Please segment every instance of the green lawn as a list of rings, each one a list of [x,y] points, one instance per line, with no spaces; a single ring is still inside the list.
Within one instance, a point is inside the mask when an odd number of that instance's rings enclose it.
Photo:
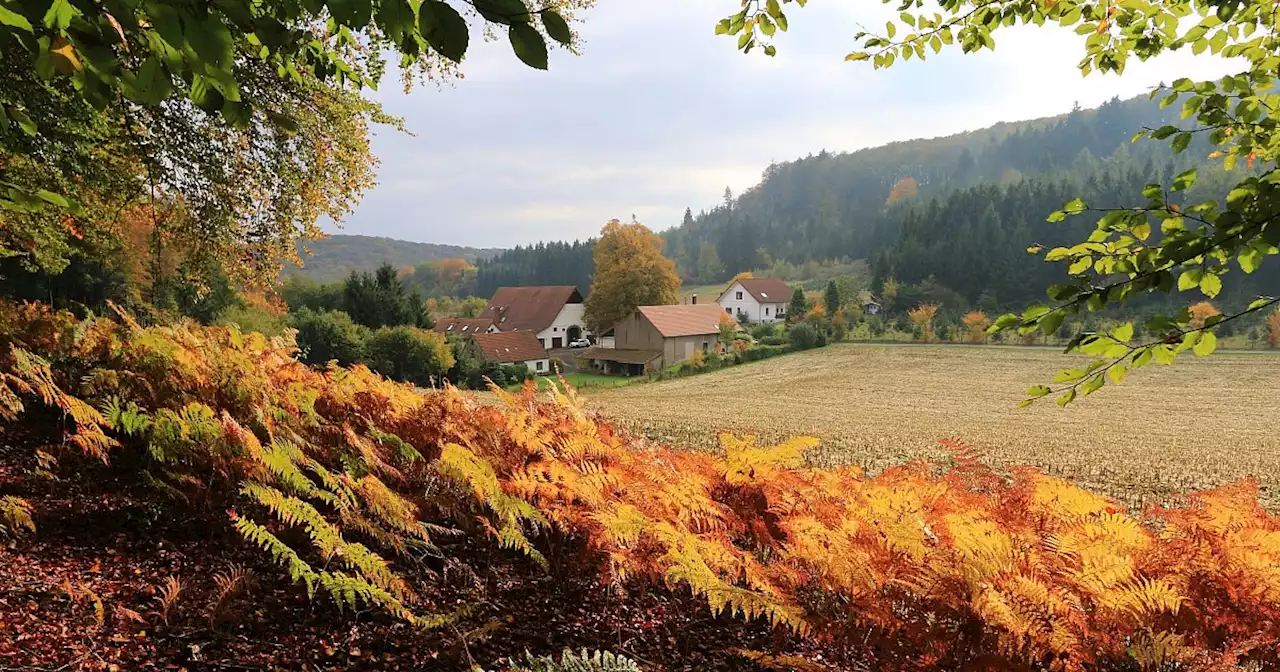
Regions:
[[[608,376],[599,374],[583,372],[568,372],[561,375],[573,387],[580,390],[584,389],[610,387],[619,387],[647,379],[643,376],[633,377]],[[537,377],[539,392],[548,389],[548,385],[555,379],[547,377]],[[511,386],[515,389],[520,386]]]

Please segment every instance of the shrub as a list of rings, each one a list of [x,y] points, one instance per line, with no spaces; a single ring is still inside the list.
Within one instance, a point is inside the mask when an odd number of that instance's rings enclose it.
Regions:
[[[554,374],[560,374],[565,372],[565,368],[563,360],[558,357],[551,357],[549,360],[549,373]],[[522,367],[526,369],[527,371],[527,367]]]
[[[968,342],[976,344],[986,343],[988,335],[986,331],[991,322],[983,311],[979,310],[970,312],[963,316],[962,321],[967,330]]]
[[[934,340],[934,327],[933,323],[937,310],[937,305],[933,304],[922,304],[911,310],[908,315],[919,331],[921,340],[925,343],[932,343]]]
[[[274,314],[270,311],[260,306],[234,306],[222,312],[217,322],[223,325],[234,324],[243,332],[257,332],[269,336],[278,336],[282,335],[287,325],[286,319],[282,316]]]
[[[785,345],[789,343],[788,337],[779,335],[771,335],[759,340],[764,345],[774,346]]]
[[[361,361],[365,356],[368,330],[354,323],[346,313],[332,310],[318,311],[304,308],[289,316],[289,324],[298,331],[296,338],[302,360],[311,364],[324,364],[333,360],[345,366]]]
[[[751,336],[758,341],[765,338],[775,337],[777,334],[777,327],[773,324],[760,324],[751,327],[750,332]]]
[[[802,323],[791,326],[788,330],[788,340],[792,348],[796,350],[804,350],[821,346],[826,344],[824,335],[810,324]]]
[[[381,327],[371,333],[366,342],[367,355],[366,362],[372,369],[394,380],[409,382],[422,386],[428,386],[445,375],[454,364],[455,360],[443,335],[409,326]]]

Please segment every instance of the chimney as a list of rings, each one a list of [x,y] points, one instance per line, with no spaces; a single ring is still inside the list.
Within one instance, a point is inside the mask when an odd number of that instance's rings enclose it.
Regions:
[[[691,297],[691,304],[693,305],[697,305],[697,296],[698,295],[694,294]]]

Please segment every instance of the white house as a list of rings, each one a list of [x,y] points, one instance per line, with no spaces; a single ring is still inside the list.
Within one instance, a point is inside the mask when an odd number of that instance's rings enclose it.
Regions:
[[[474,333],[470,338],[488,360],[504,364],[524,363],[532,373],[550,374],[549,358],[543,346],[528,331],[514,331],[516,332]]]
[[[793,294],[793,289],[784,281],[774,278],[750,278],[735,281],[721,294],[717,301],[723,309],[736,319],[743,320],[752,323],[772,323],[784,320]]]
[[[555,349],[567,347],[569,343],[588,334],[583,320],[585,307],[582,296],[574,286],[539,286],[535,287],[503,287],[498,289],[481,317],[491,320],[494,329],[499,332],[520,331],[531,331],[544,348]]]

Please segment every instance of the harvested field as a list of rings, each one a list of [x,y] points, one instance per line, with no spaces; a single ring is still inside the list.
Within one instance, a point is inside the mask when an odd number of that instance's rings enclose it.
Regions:
[[[1164,500],[1179,492],[1208,487],[1249,476],[1259,478],[1264,502],[1272,511],[1280,508],[1280,356],[1265,354],[1218,354],[1201,361],[1187,354],[1173,368],[1151,366],[1063,410],[1049,400],[1025,410],[1015,407],[1029,385],[1046,382],[1070,360],[1052,349],[840,345],[676,380],[586,391],[589,406],[612,417],[635,432],[672,445],[715,448],[717,433],[727,430],[773,439],[809,433],[824,442],[810,457],[815,464],[854,463],[873,470],[921,456],[939,456],[938,438],[957,437],[981,450],[994,465],[1029,464],[1068,478],[1134,506]]]

